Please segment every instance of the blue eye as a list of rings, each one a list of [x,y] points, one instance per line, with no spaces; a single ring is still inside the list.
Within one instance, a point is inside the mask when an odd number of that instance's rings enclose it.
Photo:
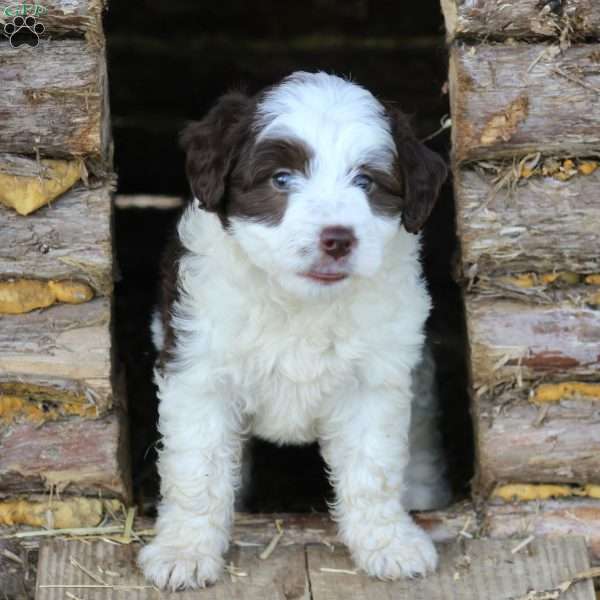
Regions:
[[[352,180],[352,184],[362,189],[367,192],[370,191],[374,184],[373,179],[369,176],[363,173],[358,173]]]
[[[282,190],[286,190],[290,187],[292,179],[292,174],[288,171],[281,170],[283,171],[278,171],[272,176],[272,180],[273,184],[277,189]]]

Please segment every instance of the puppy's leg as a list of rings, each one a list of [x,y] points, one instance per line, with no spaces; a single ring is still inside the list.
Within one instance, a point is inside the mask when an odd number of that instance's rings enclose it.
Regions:
[[[437,554],[430,537],[415,524],[402,505],[404,472],[408,459],[408,431],[410,419],[411,395],[409,391],[374,389],[340,399],[333,414],[321,424],[322,433],[321,444],[324,457],[328,465],[337,497],[332,513],[338,524],[342,541],[348,546],[357,565],[370,575],[385,579],[421,575],[436,568]]]
[[[234,405],[213,391],[205,390],[184,373],[171,373],[163,377],[157,376],[160,401],[159,429],[162,435],[162,447],[158,464],[161,481],[162,500],[159,506],[156,526],[157,534],[153,541],[141,550],[138,561],[146,577],[160,588],[176,589],[202,587],[217,580],[223,568],[223,554],[228,548],[231,524],[233,519],[234,491],[239,478],[240,438],[239,420]]]

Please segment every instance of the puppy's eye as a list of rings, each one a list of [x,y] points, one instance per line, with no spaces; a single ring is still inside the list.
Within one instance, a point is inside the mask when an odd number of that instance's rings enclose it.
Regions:
[[[374,184],[373,179],[369,176],[363,173],[358,173],[352,180],[352,184],[362,189],[367,192],[371,190]]]
[[[272,182],[275,187],[280,190],[288,190],[291,184],[292,178],[292,174],[288,171],[281,170],[276,172],[272,177]]]

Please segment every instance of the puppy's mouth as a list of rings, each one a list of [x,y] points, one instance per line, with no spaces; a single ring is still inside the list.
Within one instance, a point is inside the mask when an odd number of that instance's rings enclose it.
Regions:
[[[317,271],[313,270],[308,272],[302,273],[302,276],[312,280],[319,283],[328,285],[342,281],[348,277],[348,273],[336,272],[333,273]]]

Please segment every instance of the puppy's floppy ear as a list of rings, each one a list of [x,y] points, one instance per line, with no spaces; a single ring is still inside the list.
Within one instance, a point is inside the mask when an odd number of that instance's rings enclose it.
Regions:
[[[248,126],[251,101],[246,95],[238,92],[232,92],[222,96],[215,105],[201,121],[189,123],[180,135],[180,143],[186,154],[186,171],[192,192],[206,210],[217,212],[224,198],[227,177],[235,162]]]
[[[391,124],[391,129],[397,150],[396,168],[399,172],[404,184],[404,203],[402,215],[402,222],[407,232],[416,233],[422,228],[430,214],[437,199],[440,189],[448,174],[446,163],[438,154],[430,150],[415,138],[407,118],[401,111],[394,107],[387,106],[387,111]]]

